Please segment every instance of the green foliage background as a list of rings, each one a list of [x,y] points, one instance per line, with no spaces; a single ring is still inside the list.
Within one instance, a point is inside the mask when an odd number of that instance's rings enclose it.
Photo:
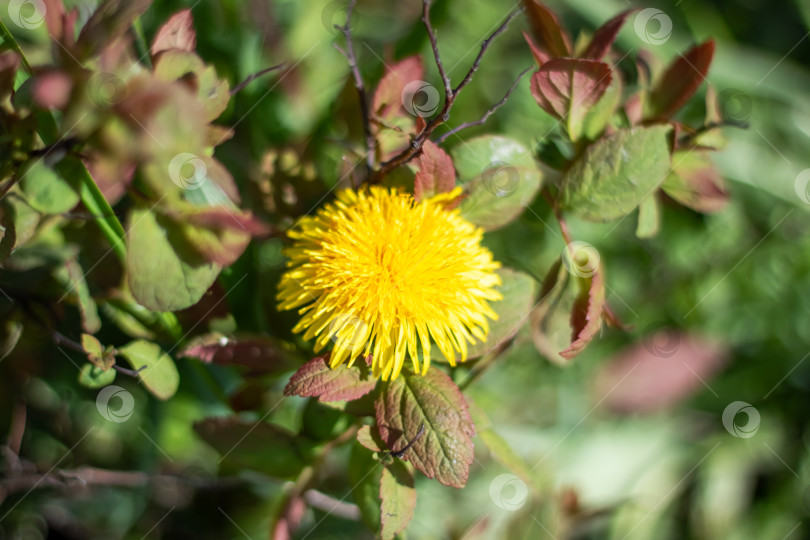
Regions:
[[[651,240],[636,239],[634,217],[601,226],[570,220],[572,235],[597,247],[606,270],[609,302],[631,331],[608,330],[568,367],[560,368],[540,357],[528,340],[509,351],[465,391],[529,465],[536,489],[517,512],[494,505],[489,486],[505,470],[476,440],[476,458],[465,490],[450,489],[417,475],[418,507],[406,534],[412,538],[456,538],[484,517],[489,523],[481,538],[540,538],[556,527],[568,488],[578,492],[577,538],[679,538],[778,539],[806,537],[810,528],[810,445],[806,412],[810,398],[810,240],[810,206],[796,194],[795,179],[810,164],[810,9],[807,2],[719,1],[655,3],[673,19],[673,38],[652,50],[665,59],[711,36],[717,40],[717,54],[708,78],[718,90],[737,89],[750,127],[725,131],[730,144],[714,158],[730,185],[731,202],[722,213],[704,216],[673,205],[665,206],[661,232]],[[224,396],[241,384],[236,370],[179,360],[180,390],[170,402],[158,402],[133,380],[117,379],[135,398],[135,414],[124,423],[107,422],[95,411],[96,392],[76,384],[79,353],[58,350],[36,328],[26,328],[19,349],[0,362],[0,431],[7,432],[16,402],[28,403],[23,453],[42,470],[89,465],[108,469],[193,477],[197,488],[170,482],[79,490],[71,494],[40,488],[23,498],[8,498],[0,508],[0,537],[40,538],[56,523],[64,537],[265,538],[285,482],[242,470],[223,468],[219,455],[192,430],[193,422],[229,411]],[[233,84],[270,65],[288,60],[297,69],[282,80],[270,75],[240,91],[217,124],[236,126],[236,135],[215,153],[237,179],[246,207],[262,212],[262,162],[269,150],[283,156],[278,162],[297,192],[297,207],[310,208],[338,179],[347,140],[360,134],[346,60],[331,46],[337,37],[324,25],[325,0],[181,2],[158,1],[140,20],[148,39],[175,10],[192,6],[200,55]],[[681,401],[656,412],[613,413],[605,404],[606,393],[594,383],[616,352],[665,326],[728,345],[728,364]],[[255,243],[220,279],[232,318],[214,321],[224,328],[288,338],[295,315],[274,310],[278,239]],[[439,86],[422,25],[418,24],[419,1],[360,1],[356,29],[361,69],[367,81],[379,81],[386,60],[424,54],[430,81]],[[464,73],[481,40],[513,5],[508,1],[436,0],[433,18],[445,64],[456,79]],[[487,237],[487,245],[503,263],[542,278],[563,247],[547,205],[539,198],[519,220]],[[474,80],[453,108],[451,124],[477,119],[533,61],[519,31],[521,20],[493,45]],[[554,123],[532,100],[526,77],[510,100],[487,124],[464,134],[503,133],[529,146],[546,136]],[[331,429],[328,409],[297,398],[280,399],[286,375],[262,388],[263,419],[298,431],[304,416],[317,419],[309,429]],[[626,2],[572,0],[552,3],[570,29],[590,30],[627,7]],[[362,537],[369,534],[361,524],[309,509],[294,538]],[[751,403],[761,414],[760,430],[751,438],[735,438],[723,428],[721,413],[733,400]],[[352,489],[344,472],[348,449],[343,446],[327,456],[320,490],[340,500]],[[19,36],[32,64],[48,60],[42,31]],[[616,45],[627,51],[642,45],[628,23]],[[88,14],[93,2],[72,2]],[[262,217],[284,225],[282,213]],[[109,343],[122,338],[110,328]]]

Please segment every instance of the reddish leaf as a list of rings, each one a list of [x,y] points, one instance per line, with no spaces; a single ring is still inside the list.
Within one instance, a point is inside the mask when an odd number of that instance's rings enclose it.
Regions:
[[[99,5],[80,32],[76,44],[76,53],[80,60],[96,56],[109,44],[125,34],[132,26],[133,22],[151,5],[152,0],[107,0]]]
[[[573,59],[553,59],[543,65],[532,77],[532,93],[537,101],[549,114],[562,119],[574,108],[584,108],[596,103],[610,84],[612,75],[608,65],[601,62]]]
[[[586,113],[602,96],[610,85],[612,78],[610,67],[604,63],[590,60],[568,59],[553,59],[543,64],[531,78],[531,91],[538,104],[548,113],[558,119],[567,121],[569,134],[574,140],[578,137]]]
[[[432,197],[436,194],[450,192],[455,186],[456,175],[452,160],[447,153],[431,141],[427,140],[423,145],[419,163],[420,167],[415,176],[414,193],[416,200],[423,200]]]
[[[624,11],[610,20],[597,29],[590,43],[585,51],[580,57],[584,59],[600,60],[608,53],[619,32],[630,14],[637,11],[638,7]]]
[[[416,507],[417,492],[414,487],[414,479],[412,470],[404,463],[399,461],[394,461],[383,468],[380,481],[381,517],[381,539],[390,540],[405,529],[412,518]]]
[[[524,31],[523,34],[526,41],[529,46],[532,55],[538,65],[538,67],[543,65],[543,64],[551,59],[551,58],[547,53],[540,49],[528,33]]]
[[[661,326],[643,336],[642,341],[621,351],[608,362],[597,378],[595,389],[596,396],[611,409],[624,412],[655,411],[669,407],[704,388],[704,382],[708,384],[712,376],[722,368],[728,357],[726,348],[693,335],[684,334],[671,327]]]
[[[330,352],[314,358],[302,366],[291,378],[283,391],[286,396],[296,395],[304,397],[318,397],[319,401],[349,401],[357,399],[369,393],[375,388],[377,380],[371,377],[364,362],[356,362],[350,367],[343,364],[333,369],[329,365]]]
[[[180,219],[192,225],[214,229],[230,229],[247,233],[255,236],[266,234],[269,230],[266,225],[254,217],[251,213],[222,206],[212,206],[214,207],[202,208],[194,211],[181,214]]]
[[[424,76],[424,67],[420,56],[411,56],[397,63],[386,72],[379,84],[374,95],[372,110],[375,115],[384,118],[398,115],[402,110],[402,95],[407,84],[414,81],[421,80]]]
[[[711,39],[706,42],[693,48],[672,63],[655,86],[650,94],[650,119],[668,119],[678,111],[692,96],[706,77],[712,60],[715,48],[715,41]]]
[[[707,213],[719,212],[724,208],[729,199],[729,194],[724,180],[716,170],[707,152],[699,150],[684,150],[676,153],[673,157],[673,170],[665,180],[661,187],[667,195],[679,203],[698,212]]]
[[[244,251],[252,236],[260,235],[267,232],[266,226],[254,218],[250,213],[224,206],[201,207],[187,208],[179,212],[170,209],[162,210],[177,226],[188,247],[205,260],[223,266],[231,265]]]
[[[405,372],[395,380],[386,382],[375,403],[376,418],[380,435],[390,450],[397,451],[411,445],[401,458],[409,461],[429,478],[435,478],[444,485],[460,488],[465,485],[474,455],[472,438],[475,433],[468,406],[461,392],[452,380],[439,369],[432,368],[423,377]]]
[[[34,101],[41,107],[47,109],[53,108],[58,109],[63,109],[68,103],[73,86],[73,81],[65,72],[58,70],[51,70],[37,76],[34,81],[33,96]]]
[[[190,9],[184,9],[173,15],[158,31],[151,48],[151,54],[154,56],[162,51],[170,49],[179,49],[192,52],[196,49],[196,35],[193,26],[193,20]]]
[[[12,94],[17,70],[20,62],[20,57],[15,53],[7,51],[0,53],[0,106]]]
[[[557,17],[551,10],[538,0],[524,0],[527,14],[533,33],[539,44],[543,48],[554,58],[570,56],[571,52],[570,39],[561,26]]]
[[[570,346],[559,353],[563,358],[570,359],[579,354],[596,335],[600,331],[605,297],[605,287],[602,272],[596,271],[590,279],[580,279],[580,294],[574,304],[571,315],[572,337],[572,342]]]
[[[267,337],[255,335],[242,335],[231,338],[218,334],[205,334],[191,340],[187,346],[178,354],[179,358],[196,358],[205,363],[210,363],[222,365],[234,365],[248,368],[248,375],[255,375],[281,372],[290,370],[294,367],[290,357],[277,342]]]

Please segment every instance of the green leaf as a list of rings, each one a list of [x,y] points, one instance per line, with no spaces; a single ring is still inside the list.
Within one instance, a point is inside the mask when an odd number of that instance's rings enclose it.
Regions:
[[[143,306],[154,311],[174,311],[184,309],[196,303],[214,282],[221,269],[218,265],[190,257],[183,240],[175,237],[170,230],[159,221],[156,215],[144,206],[138,206],[131,211],[128,227],[127,244],[127,270],[128,280],[134,297]]]
[[[526,206],[532,202],[541,185],[541,174],[534,161],[530,151],[517,141],[499,136],[483,136],[466,142],[453,148],[451,152],[458,177],[458,183],[464,187],[467,195],[460,205],[462,215],[468,220],[486,230],[493,230],[504,226],[518,217]]]
[[[414,485],[413,471],[402,461],[395,460],[385,466],[381,475],[379,491],[381,502],[381,536],[383,540],[391,539],[404,530],[413,517],[416,505],[417,494]]]
[[[237,467],[262,472],[275,477],[284,478],[294,477],[313,459],[316,447],[313,443],[301,437],[297,437],[282,428],[262,421],[256,422],[249,422],[236,417],[215,417],[194,423],[194,429],[198,435],[222,455],[222,459]]]
[[[101,370],[106,371],[110,370],[115,363],[115,350],[111,347],[104,348],[97,338],[89,334],[81,334],[81,343],[84,350],[87,355],[90,362]]]
[[[97,304],[91,295],[87,282],[85,278],[85,273],[75,256],[65,260],[62,267],[55,272],[55,277],[62,285],[65,289],[65,293],[75,298],[79,308],[82,321],[82,327],[86,332],[93,333],[98,332],[101,327],[101,321],[99,317]]]
[[[476,342],[468,347],[468,358],[473,358],[485,355],[502,343],[512,338],[518,331],[520,327],[528,321],[528,317],[534,302],[536,291],[536,282],[530,275],[507,268],[502,268],[497,270],[502,282],[498,289],[504,299],[490,304],[492,308],[498,316],[497,320],[490,322],[490,330],[485,343]]]
[[[18,170],[18,179],[22,191],[29,205],[38,211],[47,214],[55,214],[67,212],[78,204],[80,197],[76,188],[53,169],[44,163],[44,159],[36,158],[28,161]]]
[[[159,79],[170,82],[190,76],[194,78],[197,96],[205,111],[205,120],[209,122],[217,118],[227,107],[230,100],[230,91],[228,82],[223,79],[219,79],[214,68],[205,64],[202,59],[193,52],[177,49],[170,49],[159,53],[156,58],[154,66],[155,76]]]
[[[165,400],[171,397],[176,393],[179,383],[179,375],[173,360],[169,355],[162,351],[159,345],[145,340],[134,340],[117,351],[126,358],[135,370],[139,370],[139,377],[148,390],[160,399]]]
[[[80,385],[90,388],[101,388],[109,385],[116,379],[116,370],[110,369],[105,371],[97,366],[90,363],[84,363],[79,374],[78,381]]]
[[[466,484],[470,465],[474,459],[472,438],[475,432],[466,401],[457,386],[445,373],[434,367],[423,376],[413,374],[405,370],[397,379],[385,382],[375,404],[375,414],[380,435],[389,449],[400,450],[411,445],[401,458],[409,461],[429,478],[435,478],[444,485],[461,488]]]
[[[291,378],[283,391],[286,396],[296,395],[304,397],[317,397],[321,401],[351,401],[371,392],[377,384],[377,379],[372,377],[366,364],[361,360],[356,362],[350,367],[342,364],[334,368],[330,367],[329,361],[330,353],[314,358],[302,366]]]
[[[493,458],[505,467],[511,472],[518,476],[528,485],[532,485],[533,481],[531,469],[524,459],[517,455],[509,445],[493,428],[490,420],[484,411],[478,407],[472,402],[470,402],[470,410],[476,426],[478,436],[490,452]]]
[[[649,238],[653,237],[658,233],[660,225],[660,205],[656,195],[653,194],[643,200],[639,206],[639,210],[638,223],[635,235],[639,238]]]
[[[351,491],[354,502],[360,510],[363,521],[372,531],[379,531],[381,526],[381,509],[380,486],[383,467],[373,454],[356,442],[352,447],[348,469],[349,481],[353,487]]]
[[[364,425],[357,431],[357,442],[364,446],[366,448],[374,452],[384,452],[387,450],[385,444],[382,440],[376,427],[372,426]]]
[[[622,80],[620,76],[613,74],[611,82],[600,99],[588,110],[583,120],[583,132],[586,138],[592,140],[596,140],[602,134],[613,118],[622,97]]]
[[[653,127],[624,129],[601,139],[589,146],[582,156],[578,158],[563,179],[560,197],[561,208],[585,220],[599,222],[611,221],[625,216],[638,206],[642,200],[652,194],[665,178],[669,169],[670,161],[668,134],[671,127],[658,125]]]

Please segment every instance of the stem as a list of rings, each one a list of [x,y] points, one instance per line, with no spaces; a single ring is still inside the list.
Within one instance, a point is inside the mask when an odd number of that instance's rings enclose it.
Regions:
[[[351,20],[356,2],[356,0],[351,0],[348,6],[346,23],[342,26],[335,26],[335,28],[341,31],[346,41],[346,51],[335,45],[335,48],[345,56],[348,62],[352,73],[360,104],[364,134],[367,152],[366,157],[367,176],[370,176],[375,166],[375,161],[376,141],[371,129],[371,124],[367,93],[365,87],[364,81],[358,67],[356,54],[354,49],[351,30]]]
[[[0,22],[0,36],[2,36],[5,42],[9,44],[13,50],[20,56],[23,67],[29,75],[33,73],[31,66],[19,45],[1,19]]]
[[[570,244],[572,241],[568,228],[567,224],[563,218],[561,213],[555,202],[552,198],[550,194],[544,188],[543,193],[546,200],[552,209],[558,222],[563,238],[566,244]]]

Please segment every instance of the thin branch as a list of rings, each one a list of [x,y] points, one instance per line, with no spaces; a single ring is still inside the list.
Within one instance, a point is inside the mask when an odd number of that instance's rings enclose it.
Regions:
[[[440,112],[429,121],[418,135],[412,140],[410,145],[394,157],[381,164],[379,169],[369,182],[378,184],[391,171],[405,164],[417,155],[425,141],[429,139],[434,130],[449,119],[449,113],[459,93],[471,80],[474,74],[478,69],[482,58],[494,39],[506,30],[509,24],[524,8],[521,6],[509,14],[496,30],[483,41],[478,56],[462,81],[455,89],[451,89],[449,84],[445,81],[446,87],[444,104]],[[427,25],[428,34],[432,45],[436,42],[432,26]],[[438,48],[434,46],[434,53],[438,63]],[[440,67],[440,73],[444,68]],[[426,7],[430,5],[429,0]]]
[[[112,368],[116,370],[116,371],[134,378],[138,377],[140,371],[146,369],[146,365],[142,366],[136,370],[125,368],[116,364],[113,364]]]
[[[25,473],[6,477],[0,481],[0,501],[12,494],[22,491],[30,491],[36,488],[42,488],[51,487],[61,489],[81,488],[93,486],[111,486],[136,488],[155,483],[186,485],[199,489],[204,488],[227,487],[244,483],[242,479],[232,478],[222,478],[213,481],[199,478],[174,475],[152,475],[138,471],[116,471],[83,466],[72,470],[58,469],[46,474],[36,473]]]
[[[454,95],[457,94],[461,90],[471,81],[474,74],[479,68],[481,61],[492,41],[507,29],[510,22],[513,19],[523,11],[523,5],[521,7],[510,13],[502,24],[487,38],[482,43],[479,52],[472,66],[465,77],[454,90]]]
[[[358,67],[356,55],[354,49],[351,30],[350,26],[353,12],[356,4],[356,0],[351,0],[347,9],[347,18],[346,22],[343,26],[335,25],[336,29],[341,31],[346,41],[346,48],[345,50],[336,45],[335,48],[345,56],[349,64],[352,73],[360,104],[367,153],[366,158],[366,164],[368,176],[375,169],[375,156],[376,142],[372,133],[370,120],[368,98],[363,79]]]
[[[260,71],[250,75],[244,80],[232,89],[231,89],[230,93],[232,96],[236,94],[243,89],[249,84],[258,78],[266,74],[279,69],[286,67],[286,63],[281,63],[276,65],[266,68]]]
[[[440,57],[437,39],[435,32],[431,24],[429,14],[432,0],[423,0],[423,8],[422,21],[426,28],[433,52],[436,64],[444,85],[445,91],[445,99],[453,95],[453,91],[451,81],[449,76],[446,72]]]
[[[84,347],[79,343],[63,335],[55,330],[51,330],[51,336],[56,345],[62,345],[82,354],[86,354]]]
[[[440,144],[449,137],[465,129],[484,124],[490,116],[505,104],[522,79],[525,74],[535,68],[533,66],[521,72],[515,81],[506,93],[502,99],[488,110],[485,113],[480,119],[476,121],[463,123],[457,127],[443,134],[433,141],[437,144]]]
[[[353,521],[359,521],[361,517],[359,507],[354,504],[344,502],[314,489],[309,489],[303,495],[304,501],[310,506],[318,509],[340,518]]]

